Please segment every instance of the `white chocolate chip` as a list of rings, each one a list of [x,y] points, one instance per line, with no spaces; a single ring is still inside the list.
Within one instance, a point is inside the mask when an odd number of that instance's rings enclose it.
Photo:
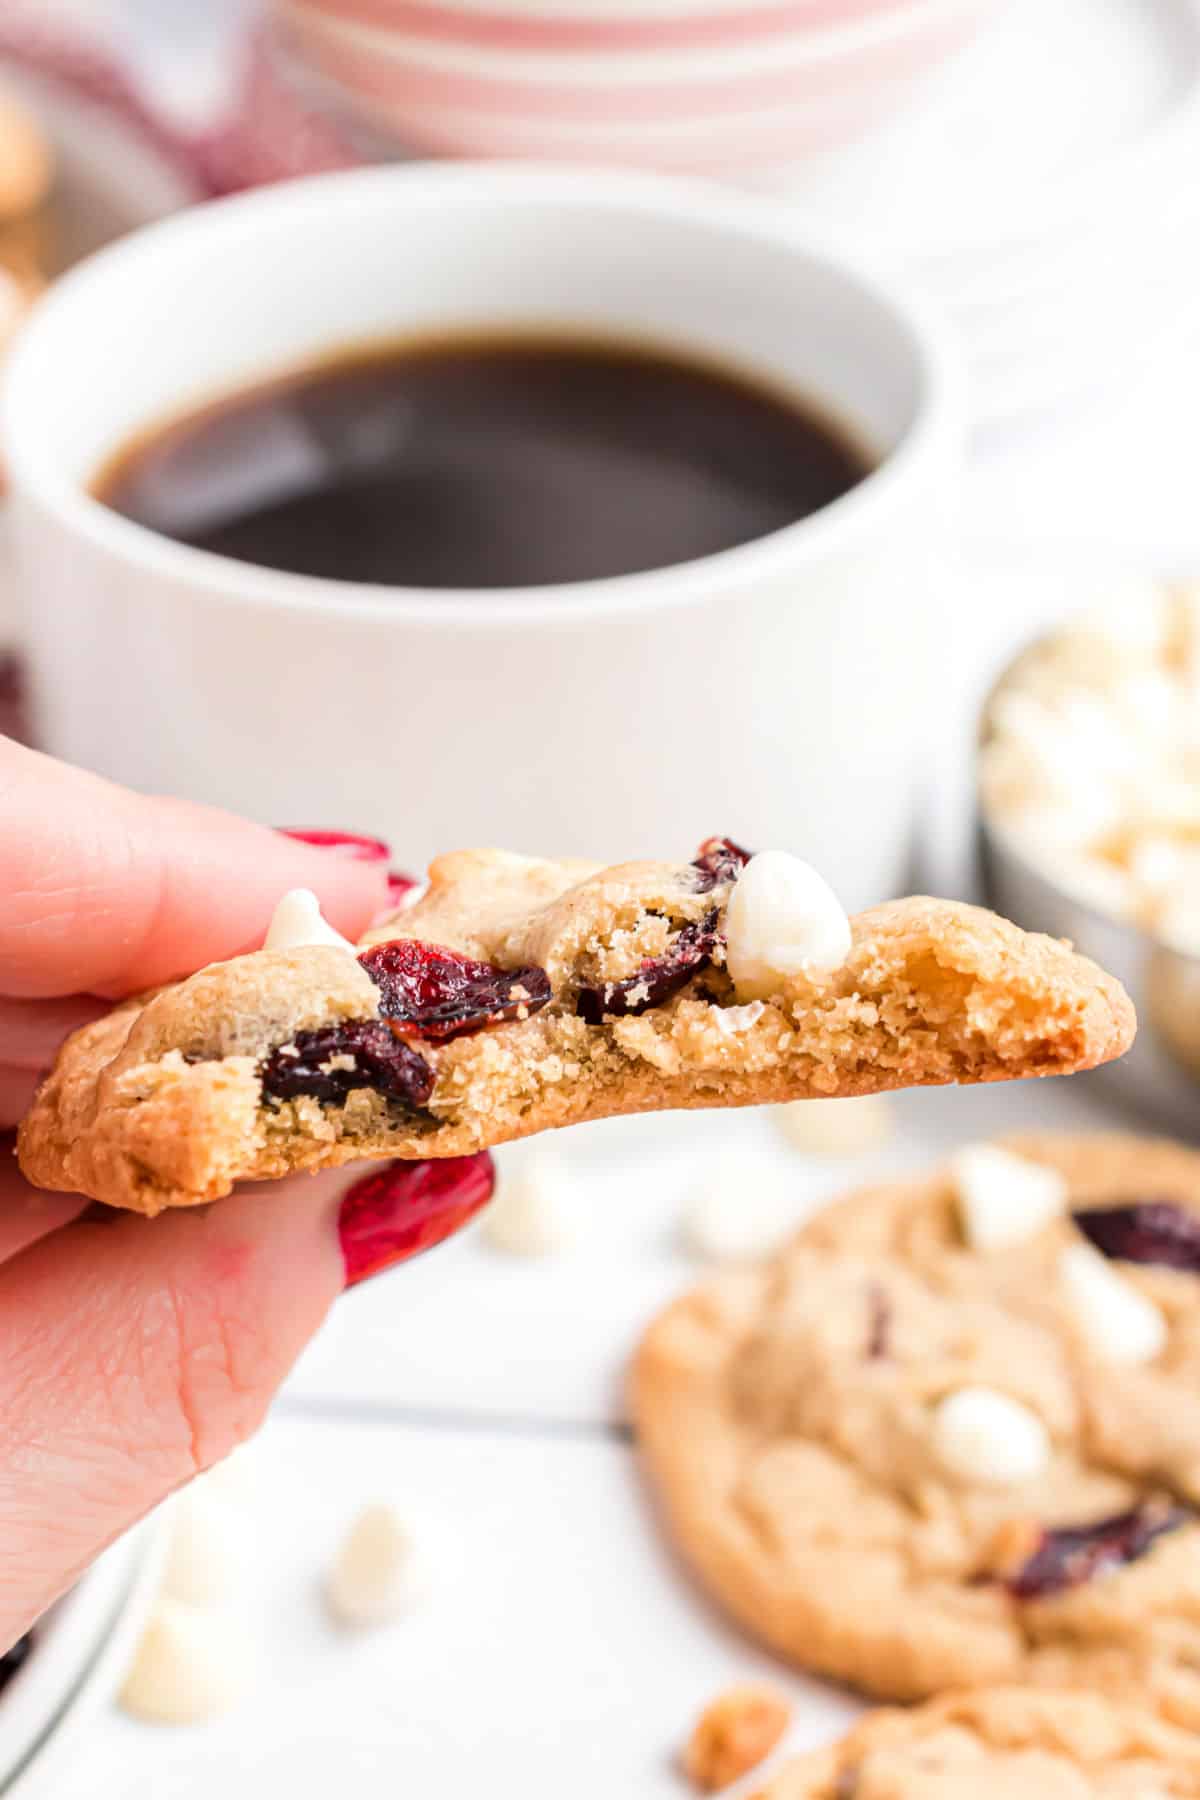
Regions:
[[[221,1501],[193,1488],[181,1495],[172,1503],[169,1539],[160,1592],[169,1599],[200,1607],[210,1607],[232,1600],[242,1589],[248,1560],[246,1534],[236,1513]]]
[[[237,1704],[253,1685],[254,1659],[244,1632],[237,1620],[222,1612],[203,1609],[164,1597],[157,1601],[119,1695],[121,1707],[138,1718],[162,1724],[190,1724],[215,1717]]]
[[[340,1624],[358,1627],[381,1625],[401,1615],[419,1594],[421,1584],[419,1560],[410,1530],[395,1508],[385,1503],[375,1503],[362,1510],[341,1545],[326,1583],[326,1599],[330,1612]]]
[[[766,1159],[737,1150],[726,1150],[707,1160],[679,1220],[679,1234],[683,1247],[693,1255],[712,1262],[752,1260],[770,1254],[782,1244],[798,1224],[799,1210],[789,1189],[767,1165]]]
[[[1088,1244],[1068,1246],[1061,1254],[1059,1269],[1066,1296],[1077,1323],[1094,1355],[1107,1362],[1133,1365],[1151,1361],[1161,1352],[1167,1340],[1167,1325],[1161,1310],[1111,1266],[1104,1256]]]
[[[962,1147],[951,1159],[950,1168],[966,1239],[973,1249],[990,1252],[1031,1239],[1054,1219],[1064,1216],[1068,1193],[1064,1179],[1055,1171],[989,1144],[975,1144]]]
[[[734,1037],[751,1028],[766,1010],[762,1001],[753,1001],[745,1005],[724,1007],[715,1005],[710,1009],[713,1025],[723,1036]]]
[[[740,1000],[768,999],[796,975],[836,969],[845,961],[852,943],[849,919],[829,886],[811,865],[785,852],[766,851],[752,857],[739,874],[730,896],[725,917],[726,965]]]
[[[894,1109],[884,1095],[849,1098],[797,1100],[773,1108],[774,1120],[782,1134],[793,1147],[814,1154],[855,1154],[878,1148],[888,1141],[895,1129]]]
[[[1034,1412],[1001,1391],[982,1385],[965,1387],[944,1397],[935,1410],[932,1427],[934,1451],[946,1472],[961,1480],[995,1486],[1006,1486],[1034,1480],[1045,1471],[1050,1459],[1050,1440],[1043,1422]]]
[[[277,951],[318,945],[340,947],[354,954],[354,947],[326,922],[322,914],[315,893],[306,889],[294,889],[285,894],[277,904],[263,945],[264,950]]]
[[[571,1206],[571,1185],[567,1163],[556,1152],[541,1148],[519,1154],[514,1165],[502,1164],[498,1192],[482,1216],[481,1233],[489,1245],[511,1254],[535,1257],[550,1254],[565,1247],[575,1235]]]

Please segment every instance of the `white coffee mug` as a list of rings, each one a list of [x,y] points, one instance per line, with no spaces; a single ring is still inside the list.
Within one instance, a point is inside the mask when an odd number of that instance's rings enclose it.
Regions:
[[[10,359],[2,414],[24,624],[39,739],[50,752],[136,787],[216,802],[275,823],[353,827],[390,837],[399,860],[416,866],[440,850],[474,844],[605,859],[686,854],[713,832],[807,854],[855,907],[894,890],[904,877],[937,617],[935,565],[959,448],[957,374],[933,326],[877,279],[808,240],[781,208],[713,188],[610,173],[509,167],[412,165],[315,178],[200,207],[135,234],[77,267],[37,306]],[[153,424],[352,343],[480,325],[568,328],[698,352],[816,400],[875,449],[879,466],[854,489],[810,518],[740,548],[661,571],[569,585],[498,591],[437,591],[336,582],[256,568],[173,542],[119,516],[89,494],[89,482],[110,455]]]

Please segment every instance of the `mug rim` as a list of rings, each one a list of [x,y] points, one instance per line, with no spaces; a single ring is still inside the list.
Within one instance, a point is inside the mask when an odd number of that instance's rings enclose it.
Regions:
[[[471,626],[553,621],[565,626],[599,614],[615,616],[698,603],[738,584],[825,559],[892,514],[927,463],[960,437],[965,414],[962,367],[941,324],[923,302],[860,255],[807,231],[784,204],[712,182],[575,165],[457,162],[403,164],[325,173],[208,201],[137,230],[79,262],[36,303],[11,344],[0,403],[0,430],[13,498],[31,497],[73,535],[125,562],[191,587],[211,602],[373,621],[381,617]],[[664,217],[709,226],[730,239],[778,248],[866,299],[907,339],[917,380],[914,414],[897,442],[853,488],[808,516],[741,545],[661,568],[573,582],[506,588],[437,588],[342,580],[273,569],[179,542],[121,515],[56,467],[52,453],[26,451],[21,420],[36,404],[35,358],[44,355],[43,343],[111,272],[194,236],[241,228],[256,215],[304,217],[313,206],[365,199],[388,189],[444,200],[493,198],[501,206],[578,203],[582,213],[603,211]]]

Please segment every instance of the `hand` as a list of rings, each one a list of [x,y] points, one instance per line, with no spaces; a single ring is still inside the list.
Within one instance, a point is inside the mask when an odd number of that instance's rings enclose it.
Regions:
[[[0,1651],[9,1646],[102,1548],[167,1494],[221,1458],[256,1429],[276,1388],[344,1285],[445,1236],[489,1196],[487,1158],[440,1165],[387,1165],[361,1180],[362,1168],[248,1187],[217,1205],[146,1219],[31,1189],[7,1153],[0,1162]],[[388,901],[387,846],[349,839],[350,855],[314,847],[218,811],[134,794],[0,740],[0,1129],[15,1126],[64,1034],[103,1012],[104,1003],[260,945],[275,902],[290,887],[312,887],[332,925],[354,940]]]

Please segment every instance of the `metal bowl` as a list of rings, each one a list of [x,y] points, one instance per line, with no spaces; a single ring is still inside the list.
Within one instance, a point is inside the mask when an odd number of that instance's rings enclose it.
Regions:
[[[1200,1139],[1200,957],[1170,947],[1133,922],[1108,914],[1068,892],[1033,862],[1008,830],[987,818],[976,783],[981,873],[988,905],[1024,927],[1069,940],[1121,982],[1133,1000],[1138,1014],[1138,1034],[1130,1052],[1092,1077],[1105,1091],[1176,1134]],[[986,740],[993,700],[1032,647],[1028,646],[1006,668],[988,694],[981,716],[979,744]]]

